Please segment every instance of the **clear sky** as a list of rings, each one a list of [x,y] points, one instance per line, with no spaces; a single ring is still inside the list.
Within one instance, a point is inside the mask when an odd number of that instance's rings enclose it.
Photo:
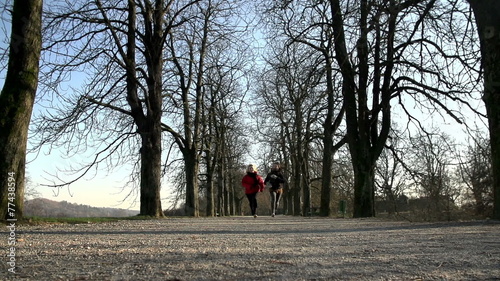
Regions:
[[[45,155],[41,153],[35,158],[36,154],[27,154],[27,175],[30,180],[30,185],[39,193],[41,197],[56,201],[64,201],[97,207],[108,207],[138,210],[139,206],[138,201],[135,205],[133,201],[138,200],[134,193],[126,200],[127,195],[132,191],[132,186],[126,186],[129,179],[130,172],[127,166],[110,172],[105,170],[91,171],[89,175],[68,186],[56,188],[44,185],[57,184],[61,183],[53,175],[57,175],[63,180],[72,180],[77,175],[71,175],[61,172],[71,166],[74,166],[83,159],[76,156],[65,160],[61,151],[53,150],[50,155]],[[165,187],[162,193],[162,195],[168,192]],[[167,207],[167,202],[163,202],[163,208]]]

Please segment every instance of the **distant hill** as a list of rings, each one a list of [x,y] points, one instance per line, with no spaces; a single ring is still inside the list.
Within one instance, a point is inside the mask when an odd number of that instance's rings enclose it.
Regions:
[[[138,215],[139,211],[135,211],[131,210],[114,208],[103,208],[71,203],[64,201],[59,202],[43,198],[37,198],[26,201],[24,207],[24,216],[51,217],[125,217]]]

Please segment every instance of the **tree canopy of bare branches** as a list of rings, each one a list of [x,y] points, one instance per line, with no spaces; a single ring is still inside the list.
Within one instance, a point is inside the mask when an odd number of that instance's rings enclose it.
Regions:
[[[354,186],[354,217],[367,217],[375,215],[374,204],[375,185],[374,170],[376,163],[386,144],[393,122],[392,114],[396,111],[403,112],[408,126],[425,131],[427,126],[420,116],[431,114],[463,124],[467,118],[463,113],[482,114],[476,107],[480,85],[474,80],[479,68],[477,61],[479,49],[473,28],[468,24],[470,13],[465,5],[457,1],[422,0],[418,1],[315,1],[299,0],[295,1],[274,1],[269,9],[271,17],[268,21],[274,24],[276,33],[287,38],[291,44],[299,44],[323,54],[327,66],[340,76],[336,82],[340,85],[345,115],[346,140],[351,155],[355,181]],[[325,139],[332,139],[330,131],[336,123],[328,113],[324,127]],[[324,189],[331,181],[324,169],[323,176]],[[332,166],[325,162],[323,168]],[[325,150],[334,145],[325,145]]]

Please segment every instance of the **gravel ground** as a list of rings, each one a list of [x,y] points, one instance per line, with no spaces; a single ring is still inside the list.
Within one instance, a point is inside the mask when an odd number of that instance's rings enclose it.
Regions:
[[[269,217],[191,218],[173,218],[145,221],[124,221],[94,224],[65,225],[61,224],[29,226],[21,225],[14,231],[17,242],[15,246],[15,274],[10,272],[9,257],[11,250],[9,244],[10,229],[4,227],[1,232],[1,247],[5,249],[1,266],[0,279],[5,280],[500,280],[500,222],[487,221],[435,223],[417,223],[386,221],[375,219],[339,219],[278,216],[274,218]]]

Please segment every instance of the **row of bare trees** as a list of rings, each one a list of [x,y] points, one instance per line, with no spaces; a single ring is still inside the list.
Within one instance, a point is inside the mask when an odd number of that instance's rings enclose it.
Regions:
[[[421,219],[433,219],[448,220],[460,217],[491,217],[493,209],[493,192],[491,162],[491,155],[485,152],[489,146],[487,138],[478,133],[469,139],[469,143],[465,144],[435,128],[431,131],[404,139],[392,137],[392,149],[383,152],[376,168],[377,196],[377,210],[391,214],[397,214],[407,213],[411,208],[414,212],[418,210]]]
[[[482,115],[475,105],[481,96],[481,86],[477,81],[477,76],[480,72],[477,34],[470,24],[471,12],[467,5],[458,1],[303,1],[273,1],[274,5],[262,7],[263,20],[269,36],[273,42],[268,46],[273,50],[267,64],[269,73],[279,73],[262,78],[263,89],[270,90],[270,98],[265,97],[263,102],[269,104],[271,99],[281,99],[282,104],[275,103],[279,108],[273,108],[276,131],[284,131],[294,128],[294,139],[281,138],[289,147],[282,148],[281,155],[300,158],[303,162],[288,161],[291,177],[298,177],[294,183],[296,198],[302,192],[305,213],[310,208],[308,187],[315,179],[310,177],[310,168],[317,163],[322,163],[321,208],[320,213],[327,216],[330,212],[331,190],[335,185],[333,159],[340,146],[347,142],[354,182],[353,215],[357,217],[375,216],[376,173],[377,161],[385,149],[391,149],[390,137],[395,124],[403,124],[408,132],[427,132],[427,125],[423,119],[433,115],[442,120],[450,119],[460,124],[466,123],[467,115]],[[322,159],[310,159],[314,149],[322,150]],[[312,106],[296,97],[311,97],[314,101]],[[294,198],[293,203],[300,203],[301,199]],[[302,106],[303,110],[297,110],[296,104]],[[303,114],[308,111],[320,113]],[[279,54],[275,59],[272,53]]]
[[[191,0],[187,1],[75,1],[71,3],[58,3],[47,8],[44,41],[46,60],[42,60],[47,80],[62,77],[73,71],[85,72],[87,78],[82,87],[71,92],[56,89],[57,96],[63,100],[55,111],[36,120],[35,133],[39,144],[70,145],[73,150],[84,150],[91,146],[97,151],[95,159],[77,168],[81,171],[77,178],[62,181],[60,185],[65,185],[83,176],[92,167],[100,166],[102,162],[136,163],[140,194],[140,215],[163,217],[160,194],[162,173],[179,157],[183,160],[183,180],[186,215],[199,216],[199,188],[202,158],[207,167],[204,171],[208,183],[211,209],[215,209],[213,202],[215,175],[226,175],[225,167],[232,167],[233,163],[223,163],[234,157],[234,144],[238,144],[237,123],[245,91],[244,79],[248,55],[242,39],[246,32],[240,16],[244,6],[238,1]],[[172,144],[177,147],[172,153]]]
[[[60,186],[76,181],[92,169],[135,163],[139,188],[141,215],[163,216],[160,194],[162,177],[182,159],[180,184],[185,200],[185,214],[199,216],[201,193],[206,197],[208,215],[234,213],[241,162],[253,141],[245,141],[245,133],[255,140],[256,126],[269,146],[269,156],[286,164],[290,181],[286,207],[293,215],[311,213],[313,190],[320,189],[320,215],[330,215],[332,192],[342,193],[332,188],[341,168],[335,164],[349,159],[353,177],[353,216],[358,217],[375,216],[376,177],[377,163],[386,149],[396,150],[390,136],[394,134],[394,116],[407,125],[406,132],[427,131],[421,116],[436,115],[462,123],[467,120],[466,112],[481,115],[473,102],[479,99],[482,89],[478,77],[484,69],[484,100],[490,127],[492,170],[500,168],[496,79],[498,26],[493,15],[498,3],[469,0],[470,6],[457,0],[393,0],[321,1],[313,0],[273,1],[257,8],[269,39],[266,61],[255,79],[258,124],[240,122],[249,89],[252,55],[248,42],[250,4],[242,0],[203,0],[111,1],[98,0],[47,3],[45,7],[40,87],[45,99],[55,98],[47,114],[38,116],[33,125],[35,150],[47,144],[56,148],[64,147],[74,155],[91,148],[96,157],[79,167],[80,173],[73,179],[63,179]],[[85,76],[81,86],[68,91],[58,86],[71,75],[79,72]],[[21,120],[25,132],[30,118],[10,116],[2,118],[2,132],[12,132],[6,125],[12,120]],[[500,214],[499,177],[494,172],[495,218]],[[24,153],[5,146],[2,155],[13,155],[22,160]],[[7,182],[2,182],[2,211],[7,207]],[[14,161],[6,156],[1,168],[12,169]],[[40,37],[23,35],[28,47]],[[348,157],[341,158],[338,152],[347,143]],[[471,24],[471,6],[475,14],[477,30]],[[16,180],[21,201],[23,182]],[[12,39],[22,33],[13,29]],[[17,165],[14,170],[24,170],[24,165]],[[30,87],[32,97],[37,88]],[[438,167],[430,172],[442,173]],[[14,107],[24,109],[22,102]],[[2,99],[9,97],[2,90]],[[482,57],[482,68],[477,62]],[[6,137],[5,144],[12,142]]]

